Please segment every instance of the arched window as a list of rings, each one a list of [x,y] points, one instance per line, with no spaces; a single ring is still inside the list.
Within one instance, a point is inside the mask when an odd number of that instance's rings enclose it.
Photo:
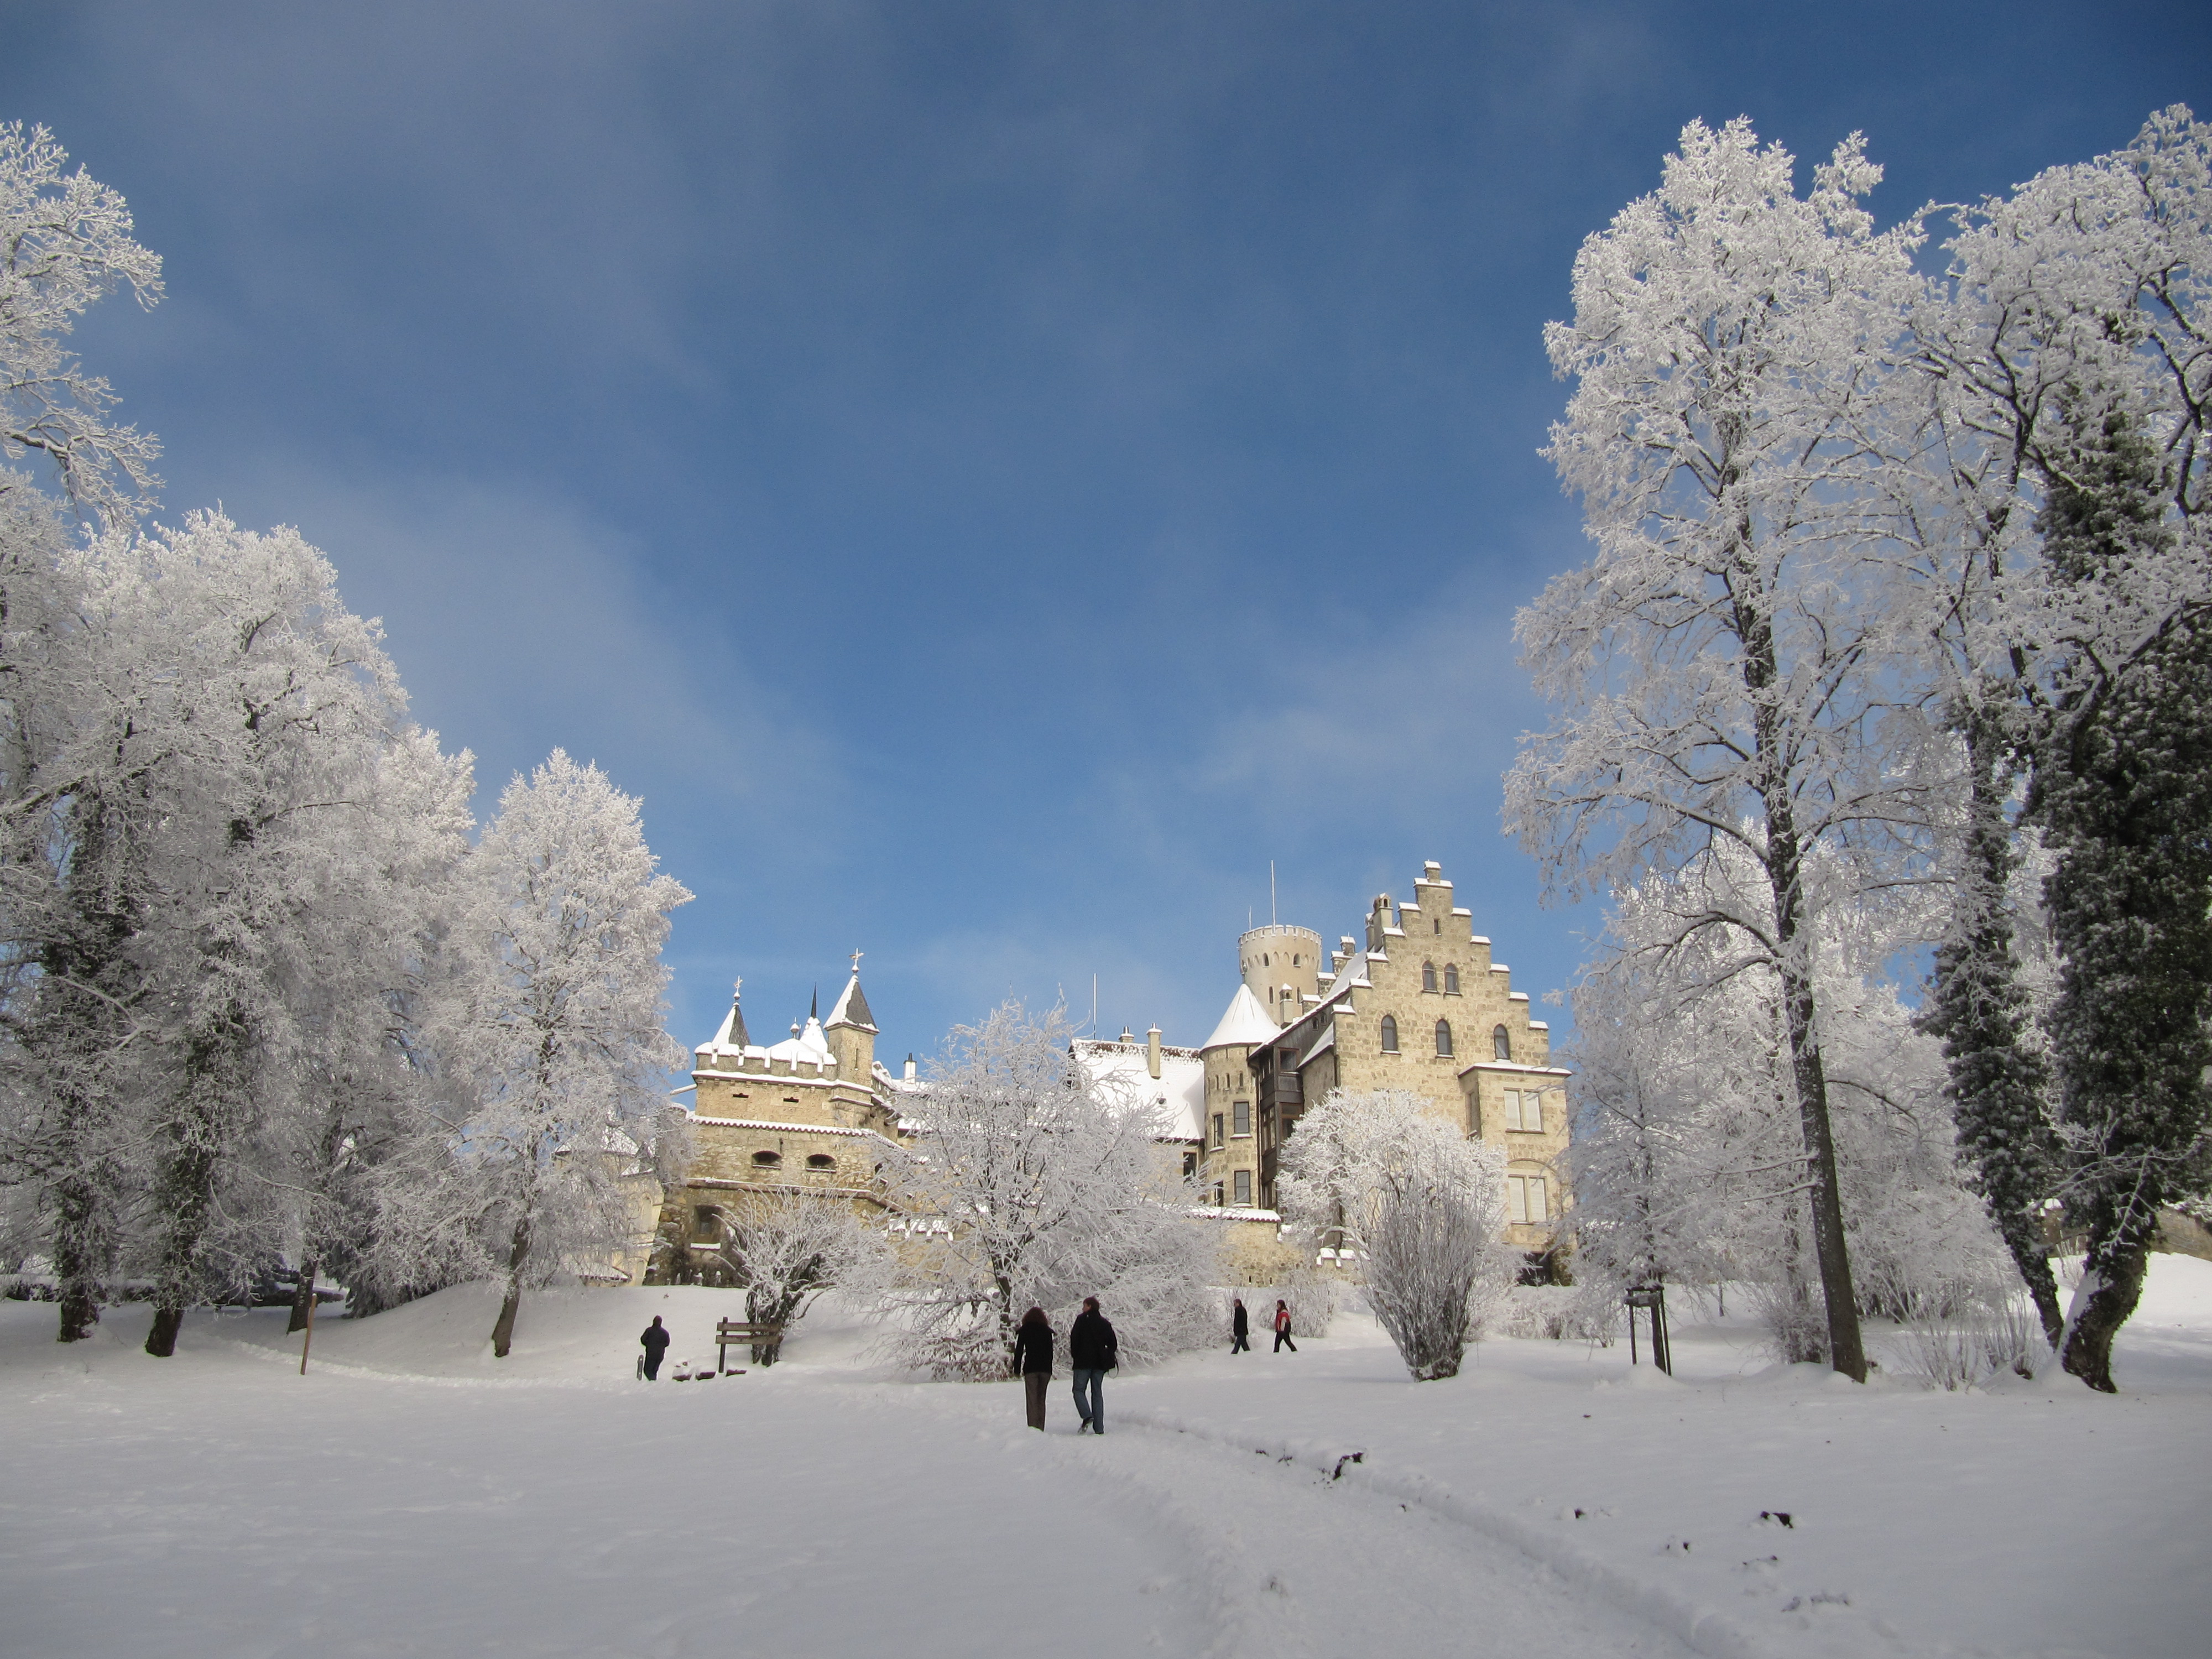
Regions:
[[[1399,1054],[1398,1028],[1394,1016],[1386,1015],[1382,1018],[1380,1028],[1381,1049],[1383,1054]]]
[[[1448,964],[1444,971],[1444,990],[1447,994],[1459,994],[1461,990],[1459,973],[1455,964]]]
[[[1510,1061],[1511,1058],[1510,1037],[1507,1028],[1500,1024],[1493,1030],[1493,1045],[1495,1060],[1502,1061]]]
[[[1448,1021],[1438,1020],[1435,1027],[1435,1037],[1436,1053],[1438,1057],[1449,1058],[1453,1056],[1454,1051],[1451,1030]]]
[[[781,1160],[781,1153],[774,1151],[763,1150],[754,1152],[751,1161],[755,1166],[761,1168],[772,1168],[780,1166]]]
[[[1435,993],[1438,988],[1437,975],[1433,963],[1425,962],[1422,969],[1422,990],[1426,993]]]
[[[806,1161],[808,1169],[817,1170],[834,1170],[836,1164],[834,1158],[829,1154],[817,1153],[809,1155]]]

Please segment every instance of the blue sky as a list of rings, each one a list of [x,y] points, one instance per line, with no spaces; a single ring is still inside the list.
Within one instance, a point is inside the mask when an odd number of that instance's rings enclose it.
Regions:
[[[753,1032],[774,1035],[858,948],[892,1059],[1011,994],[1088,1011],[1097,975],[1099,1023],[1200,1042],[1235,987],[1235,939],[1279,869],[1281,916],[1336,934],[1437,858],[1525,991],[1567,984],[1594,917],[1540,908],[1534,867],[1498,833],[1499,777],[1536,706],[1509,640],[1513,608],[1583,553],[1577,514],[1535,453],[1565,398],[1540,351],[1580,240],[1647,189],[1684,121],[1745,115],[1808,163],[1858,128],[1888,170],[1877,211],[1977,195],[2126,142],[2154,106],[2212,107],[2212,9],[2199,4],[1586,4],[1005,3],[40,4],[0,0],[0,118],[41,122],[131,204],[170,290],[153,313],[111,301],[79,331],[82,350],[166,444],[166,515],[220,501],[242,524],[293,523],[333,556],[353,605],[382,618],[421,719],[477,754],[483,800],[558,744],[642,796],[653,847],[696,894],[672,939],[674,1030],[703,1038],[742,973]]]

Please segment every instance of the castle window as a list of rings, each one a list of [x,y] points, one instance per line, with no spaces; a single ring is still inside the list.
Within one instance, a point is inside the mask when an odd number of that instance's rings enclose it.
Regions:
[[[1237,1101],[1233,1104],[1232,1133],[1238,1137],[1249,1136],[1251,1132],[1249,1102]]]
[[[1422,968],[1422,990],[1425,993],[1435,993],[1438,988],[1437,975],[1434,963],[1425,962]]]
[[[1188,1179],[1196,1174],[1198,1155],[1195,1152],[1187,1151],[1182,1153],[1182,1172],[1184,1178]]]
[[[1399,1048],[1397,1024],[1393,1016],[1386,1015],[1382,1018],[1380,1028],[1381,1052],[1387,1054],[1396,1054],[1400,1052]]]
[[[1461,990],[1459,973],[1455,964],[1448,964],[1444,971],[1444,990],[1447,994],[1459,995]]]
[[[1233,1203],[1238,1206],[1249,1206],[1251,1200],[1251,1171],[1248,1170],[1238,1170],[1233,1172]]]
[[[752,1162],[755,1166],[763,1169],[779,1167],[781,1162],[781,1154],[774,1151],[763,1150],[756,1152],[752,1156]]]
[[[1434,1036],[1436,1053],[1438,1057],[1451,1058],[1454,1053],[1451,1029],[1448,1021],[1440,1020],[1436,1023]]]
[[[719,1237],[720,1231],[720,1216],[719,1211],[712,1207],[702,1206],[695,1212],[694,1231],[695,1237],[702,1240],[713,1240]]]
[[[1432,920],[1432,934],[1440,935],[1441,928],[1441,919]]]
[[[1224,1145],[1224,1116],[1220,1114],[1214,1114],[1212,1117],[1212,1137],[1211,1145],[1217,1149]]]
[[[1506,1091],[1506,1127],[1510,1130],[1529,1133],[1542,1133],[1543,1126],[1540,1091],[1510,1090]]]
[[[1507,1181],[1509,1221],[1523,1224],[1543,1224],[1549,1221],[1547,1184],[1545,1176],[1510,1175]]]
[[[1224,1190],[1222,1183],[1216,1182],[1211,1188],[1211,1202],[1213,1207],[1218,1208],[1224,1206]]]
[[[1498,1061],[1510,1061],[1511,1058],[1510,1036],[1506,1027],[1500,1024],[1492,1030],[1494,1057]]]
[[[817,1170],[835,1170],[836,1162],[833,1157],[827,1154],[817,1153],[809,1155],[806,1161],[808,1169]]]

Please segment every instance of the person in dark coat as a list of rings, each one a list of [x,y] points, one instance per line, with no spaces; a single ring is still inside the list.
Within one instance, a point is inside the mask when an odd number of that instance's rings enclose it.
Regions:
[[[647,1380],[657,1380],[657,1372],[671,1341],[670,1333],[663,1327],[661,1318],[656,1315],[641,1335],[641,1343],[645,1351],[643,1375]]]
[[[1232,1323],[1232,1354],[1249,1351],[1249,1315],[1240,1297],[1233,1300]]]
[[[1042,1309],[1033,1306],[1024,1316],[1017,1329],[1012,1369],[1020,1376],[1025,1388],[1028,1426],[1041,1431],[1045,1428],[1048,1389],[1053,1369],[1054,1334]]]
[[[1075,1401],[1081,1421],[1078,1433],[1087,1428],[1096,1434],[1103,1435],[1103,1376],[1118,1364],[1117,1339],[1111,1325],[1102,1314],[1096,1297],[1086,1297],[1081,1311],[1072,1323],[1067,1340]]]
[[[1291,1316],[1285,1301],[1279,1299],[1273,1322],[1275,1338],[1273,1352],[1279,1353],[1285,1346],[1294,1353],[1297,1352],[1295,1343],[1291,1339]]]

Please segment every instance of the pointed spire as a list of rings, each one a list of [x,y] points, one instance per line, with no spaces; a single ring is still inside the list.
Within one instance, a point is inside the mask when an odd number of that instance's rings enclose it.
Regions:
[[[814,988],[810,1004],[809,1020],[818,1020],[818,985]]]
[[[742,978],[738,978],[733,984],[733,997],[728,1027],[723,1041],[728,1045],[740,1049],[749,1046],[749,1038],[741,1010]]]

